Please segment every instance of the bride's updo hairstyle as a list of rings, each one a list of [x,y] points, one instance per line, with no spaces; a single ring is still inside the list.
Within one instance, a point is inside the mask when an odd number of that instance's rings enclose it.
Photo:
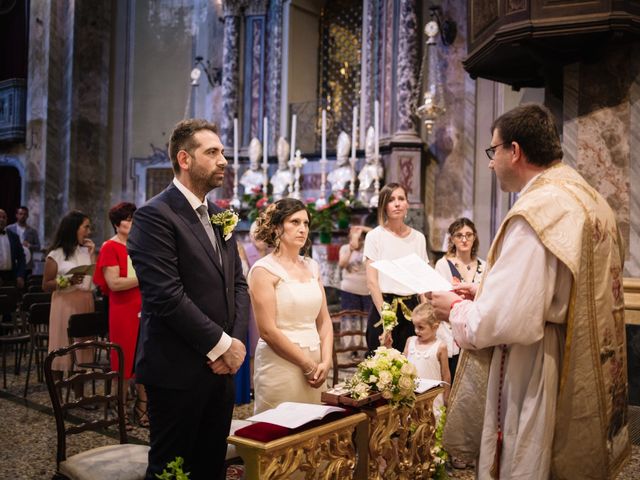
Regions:
[[[254,237],[257,240],[265,242],[268,246],[273,248],[278,252],[280,244],[280,239],[283,229],[284,221],[292,215],[302,210],[306,212],[311,223],[311,217],[305,204],[299,200],[291,198],[284,198],[270,205],[261,213],[256,221],[256,227]],[[302,248],[303,253],[307,255],[311,246],[310,234]]]

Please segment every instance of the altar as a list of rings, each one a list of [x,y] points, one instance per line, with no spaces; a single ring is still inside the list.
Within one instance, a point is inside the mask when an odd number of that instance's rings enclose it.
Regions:
[[[228,442],[235,446],[245,465],[245,479],[250,480],[268,480],[298,478],[322,480],[351,478],[355,479],[388,480],[392,479],[407,480],[431,478],[435,467],[432,453],[436,425],[432,409],[434,398],[444,390],[440,387],[417,395],[413,408],[405,407],[393,408],[385,402],[372,404],[348,412],[345,417],[308,425],[292,430],[266,424],[254,424],[239,430],[228,438]]]

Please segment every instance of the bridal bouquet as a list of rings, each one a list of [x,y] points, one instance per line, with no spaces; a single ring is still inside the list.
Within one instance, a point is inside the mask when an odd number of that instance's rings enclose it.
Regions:
[[[415,399],[415,393],[417,374],[415,367],[397,350],[381,346],[377,348],[372,357],[366,359],[358,365],[356,373],[347,381],[347,386],[352,397],[356,399],[362,399],[375,392],[381,392],[383,398],[387,399],[392,406],[413,406]]]
[[[212,215],[210,218],[212,225],[221,227],[223,232],[224,239],[227,241],[231,238],[232,233],[239,221],[239,217],[237,213],[231,210],[226,210],[220,213]]]

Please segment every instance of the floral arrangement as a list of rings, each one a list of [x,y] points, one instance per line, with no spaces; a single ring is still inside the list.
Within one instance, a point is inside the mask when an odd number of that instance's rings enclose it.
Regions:
[[[392,406],[413,406],[416,397],[415,393],[417,374],[415,367],[397,350],[381,346],[377,348],[372,357],[366,359],[358,365],[356,372],[347,382],[347,387],[352,397],[356,399],[362,399],[376,392],[381,392],[383,398],[387,399]]]
[[[210,218],[212,225],[221,227],[225,241],[228,241],[231,237],[233,231],[237,225],[239,221],[239,215],[232,210],[225,210],[225,211],[212,215]]]
[[[62,290],[68,288],[71,284],[70,278],[66,276],[60,275],[59,274],[56,278],[56,283],[58,288]]]
[[[156,477],[161,480],[189,480],[190,473],[185,473],[183,470],[184,459],[178,456],[172,461],[168,463],[166,467],[161,474],[156,474]]]
[[[384,333],[389,333],[398,325],[398,321],[396,311],[390,303],[383,302],[382,308],[380,314],[380,321],[375,324],[376,327],[382,325]]]
[[[443,447],[443,432],[446,419],[446,407],[442,406],[440,408],[440,417],[439,417],[435,432],[435,439],[433,447],[430,449],[434,460],[435,470],[433,478],[436,480],[446,480],[449,478],[446,470],[446,463],[448,459],[448,454]]]
[[[263,209],[267,207],[273,201],[268,195],[264,193],[261,186],[252,189],[251,193],[245,193],[242,198],[244,204],[248,209],[247,217],[250,222],[255,221]]]

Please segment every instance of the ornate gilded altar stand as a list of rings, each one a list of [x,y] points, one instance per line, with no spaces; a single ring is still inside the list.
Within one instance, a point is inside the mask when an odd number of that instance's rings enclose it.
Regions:
[[[341,480],[345,479],[372,480],[409,480],[430,478],[435,468],[432,453],[436,425],[432,407],[435,397],[444,391],[441,387],[418,395],[413,408],[404,407],[395,409],[386,404],[361,407],[361,412],[302,431],[264,442],[236,435],[228,437],[229,443],[234,444],[245,465],[245,479],[250,480],[301,479],[310,480]]]
[[[367,455],[359,452],[367,452],[368,434],[368,416],[362,413],[355,414],[268,442],[263,442],[234,435],[228,437],[228,442],[234,444],[245,465],[245,479],[250,480],[270,480],[295,478],[309,480],[350,479],[367,479]]]
[[[434,472],[435,468],[431,451],[433,447],[436,424],[433,412],[433,402],[436,396],[444,391],[441,386],[416,396],[416,402],[412,408],[407,407],[393,408],[387,404],[373,408],[363,407],[362,411],[367,414],[369,421],[368,466],[368,480],[409,480],[430,478]]]

